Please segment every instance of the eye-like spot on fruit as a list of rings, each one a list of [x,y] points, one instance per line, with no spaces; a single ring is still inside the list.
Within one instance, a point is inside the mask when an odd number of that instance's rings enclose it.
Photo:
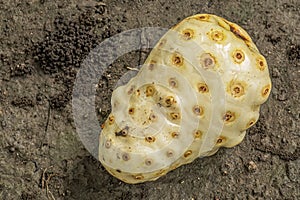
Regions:
[[[178,86],[178,80],[177,82],[176,78],[170,78],[169,81],[169,86],[172,88],[177,88]]]
[[[241,85],[234,85],[236,86],[232,87],[232,91],[231,94],[236,97],[239,96],[241,96],[243,93],[243,89]]]
[[[226,140],[227,139],[223,136],[221,136],[217,139],[216,144],[219,145],[224,144],[224,143]]]
[[[217,42],[221,42],[224,38],[224,35],[221,31],[217,30],[213,30],[215,31],[211,31],[209,34],[211,39]]]
[[[200,62],[201,66],[205,69],[214,69],[216,65],[216,61],[214,56],[213,56],[209,53],[203,53],[200,57]]]
[[[163,39],[159,42],[158,47],[162,47],[165,43],[166,45],[166,39]]]
[[[179,137],[179,133],[177,132],[171,132],[172,139],[173,138],[178,138]]]
[[[133,178],[137,180],[141,180],[144,179],[144,176],[140,175],[134,175]]]
[[[230,111],[227,111],[223,118],[225,122],[230,123],[228,122],[233,122],[235,119],[235,113]]]
[[[204,112],[204,110],[202,106],[197,105],[193,107],[193,113],[198,116],[202,116]]]
[[[184,61],[184,60],[181,54],[178,53],[174,53],[172,57],[172,64],[173,64],[178,67],[182,66]]]
[[[151,60],[148,66],[148,69],[151,71],[153,71],[155,67],[155,64],[158,62]]]
[[[148,159],[145,160],[145,165],[149,166],[152,165],[153,161],[153,160],[148,158]]]
[[[246,83],[245,83],[241,81],[235,80],[231,80],[227,86],[227,92],[228,92],[232,95],[230,96],[236,97],[240,97],[244,95],[245,93],[245,89]]]
[[[257,68],[261,71],[265,71],[264,70],[266,67],[267,66],[266,63],[265,59],[262,57],[258,57],[256,60],[257,65],[256,63]]]
[[[198,83],[197,86],[199,92],[202,93],[208,93],[209,92],[209,88],[208,88],[207,84],[203,83]]]
[[[155,95],[154,94],[155,90],[154,86],[150,85],[151,86],[147,86],[146,89],[146,95],[147,97]]]
[[[173,104],[177,102],[175,101],[174,97],[170,96],[167,96],[165,99],[165,103],[167,107],[169,107],[173,105]]]
[[[194,37],[194,31],[191,29],[186,29],[182,31],[183,38],[186,40],[189,40]]]
[[[125,162],[126,161],[130,160],[130,157],[128,153],[123,153],[122,158]]]
[[[192,150],[187,150],[184,154],[185,159],[186,158],[188,157],[192,154]]]
[[[166,155],[168,156],[166,157],[173,157],[174,156],[174,152],[172,150],[168,150],[170,151],[167,151]]]
[[[140,96],[140,90],[138,90],[140,89],[136,90],[136,96]]]
[[[116,137],[117,136],[126,137],[127,136],[129,131],[129,127],[127,125],[126,127],[119,131],[120,132],[115,132]]]
[[[135,87],[133,86],[131,86],[129,90],[127,92],[128,95],[131,95],[133,92]]]
[[[108,150],[111,146],[111,139],[108,139],[105,143],[105,146]]]
[[[209,15],[205,14],[200,14],[202,15],[198,15],[197,14],[196,19],[203,21],[209,21]]]
[[[149,142],[150,143],[155,142],[156,138],[153,136],[147,136],[146,138],[145,136],[145,141]]]
[[[178,113],[170,113],[171,119],[176,120],[180,119],[180,114]]]
[[[254,119],[252,119],[247,123],[246,128],[247,129],[254,125],[256,121],[256,119],[252,118]]]
[[[148,67],[149,70],[152,71],[153,71],[154,67],[154,64],[152,63],[150,63]]]
[[[198,130],[197,129],[194,133],[194,138],[198,138],[197,139],[202,137],[203,134],[202,131]]]
[[[109,120],[109,125],[112,125],[114,123],[115,119],[113,115],[111,115],[110,117],[109,115],[108,122]]]
[[[136,109],[132,108],[129,108],[128,112],[131,116],[132,115],[134,114],[134,110]]]
[[[265,97],[263,98],[268,97],[268,94],[269,96],[271,86],[269,84],[265,86],[264,86],[262,90],[262,96]]]
[[[150,120],[153,122],[157,120],[157,116],[153,113],[151,113],[149,117],[149,121]]]
[[[236,50],[234,51],[232,57],[233,55],[234,62],[239,64],[243,62],[245,59],[245,55],[243,51],[241,50]]]

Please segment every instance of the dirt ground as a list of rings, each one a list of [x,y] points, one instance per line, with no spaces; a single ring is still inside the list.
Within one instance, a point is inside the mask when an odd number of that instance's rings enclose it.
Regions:
[[[51,0],[0,0],[0,160],[0,200],[19,199],[171,199],[300,199],[300,123],[299,93],[300,69],[300,0],[264,0],[260,1],[240,0],[203,1],[195,0],[184,1],[144,0],[97,0]],[[268,101],[261,107],[261,116],[257,124],[251,128],[241,144],[231,149],[222,149],[213,156],[196,160],[171,172],[156,181],[134,185],[126,184],[109,175],[101,165],[83,146],[76,132],[72,113],[71,96],[74,81],[81,62],[88,55],[89,51],[106,38],[126,30],[143,27],[159,27],[170,28],[184,18],[197,13],[211,13],[221,16],[242,26],[250,35],[261,52],[267,58],[273,85],[272,92]],[[146,53],[132,52],[118,59],[99,79],[98,98],[95,109],[99,118],[99,123],[103,122],[110,111],[110,99],[113,88],[118,79],[127,71],[126,66],[136,66],[146,57]]]

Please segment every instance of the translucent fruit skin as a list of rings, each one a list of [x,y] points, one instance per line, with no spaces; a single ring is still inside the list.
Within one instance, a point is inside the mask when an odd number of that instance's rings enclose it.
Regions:
[[[205,14],[199,14],[187,18],[169,30],[160,40],[151,52],[139,73],[126,84],[115,89],[112,95],[112,111],[109,117],[103,125],[103,129],[100,135],[99,152],[99,159],[110,174],[127,183],[138,183],[155,180],[170,171],[199,157],[209,156],[217,152],[220,147],[232,147],[240,143],[246,134],[246,130],[255,124],[259,117],[260,105],[266,101],[271,91],[271,82],[266,60],[260,53],[248,34],[239,26],[215,15]]]

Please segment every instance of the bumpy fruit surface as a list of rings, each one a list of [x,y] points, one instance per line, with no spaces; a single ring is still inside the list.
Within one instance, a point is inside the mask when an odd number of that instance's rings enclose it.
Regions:
[[[151,52],[139,73],[126,84],[115,89],[112,95],[112,111],[105,123],[100,135],[99,152],[99,159],[105,168],[114,176],[127,183],[137,183],[155,180],[170,171],[197,158],[212,155],[221,147],[232,147],[240,143],[246,134],[246,130],[255,124],[259,117],[260,105],[266,101],[271,91],[271,82],[266,61],[248,35],[241,27],[218,16],[206,14],[199,14],[185,19],[167,32],[160,40]]]

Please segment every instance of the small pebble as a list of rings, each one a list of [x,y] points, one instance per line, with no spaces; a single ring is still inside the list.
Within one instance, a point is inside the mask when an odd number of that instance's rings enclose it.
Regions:
[[[251,172],[255,172],[257,170],[257,166],[254,161],[250,161],[246,166],[248,171]]]

